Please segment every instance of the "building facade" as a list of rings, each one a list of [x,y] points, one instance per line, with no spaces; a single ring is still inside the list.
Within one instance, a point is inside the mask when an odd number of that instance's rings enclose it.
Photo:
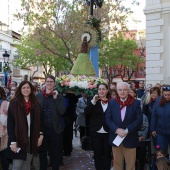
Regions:
[[[4,62],[3,54],[4,54],[6,50],[7,52],[10,56],[9,55],[9,60],[8,62],[11,69],[12,70],[8,73],[8,77],[11,76],[13,81],[20,82],[21,82],[22,78],[22,71],[18,68],[13,67],[12,65],[12,61],[14,61],[16,57],[18,57],[16,50],[17,52],[17,50],[14,44],[18,42],[17,35],[18,35],[17,33],[8,31],[9,32],[0,31],[0,85],[4,86],[4,70],[3,68],[5,63]]]
[[[146,84],[150,83],[154,84],[157,83],[166,84],[170,84],[170,32],[170,0],[147,0],[146,2],[146,6],[144,11],[146,16]]]

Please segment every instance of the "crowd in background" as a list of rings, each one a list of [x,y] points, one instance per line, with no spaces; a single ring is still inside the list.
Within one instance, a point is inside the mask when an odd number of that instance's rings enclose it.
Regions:
[[[13,170],[25,170],[30,169],[32,165],[35,170],[45,170],[50,166],[55,170],[64,164],[64,156],[71,156],[72,152],[73,128],[75,122],[77,123],[80,134],[80,146],[82,145],[83,137],[86,136],[86,120],[89,120],[91,143],[94,154],[95,170],[109,170],[113,166],[115,170],[121,170],[123,169],[132,170],[138,167],[141,170],[143,170],[147,161],[148,148],[154,148],[155,155],[155,159],[149,162],[152,170],[160,169],[162,165],[169,167],[168,152],[168,147],[170,143],[170,85],[150,84],[145,85],[144,81],[139,81],[139,88],[136,88],[136,84],[133,81],[120,83],[112,82],[108,84],[100,84],[98,87],[98,94],[91,97],[86,94],[75,95],[72,91],[65,94],[59,94],[55,86],[55,78],[50,75],[41,86],[35,82],[22,81],[19,85],[13,80],[9,87],[0,87],[0,136],[1,140],[0,147],[0,156],[2,169],[7,170],[10,168]],[[113,140],[117,137],[121,137],[123,140],[118,146]]]

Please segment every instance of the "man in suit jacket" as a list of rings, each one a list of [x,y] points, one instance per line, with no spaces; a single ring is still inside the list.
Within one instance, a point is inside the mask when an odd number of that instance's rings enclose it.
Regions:
[[[139,142],[138,135],[138,131],[140,128],[142,124],[142,114],[140,105],[140,101],[133,98],[129,95],[130,87],[129,83],[124,82],[120,82],[117,86],[118,97],[116,99],[112,99],[109,103],[109,105],[107,109],[105,118],[106,122],[106,123],[110,129],[109,140],[109,142],[112,146],[113,155],[114,159],[114,170],[123,170],[123,164],[125,158],[126,167],[126,170],[135,170],[136,150],[137,145],[138,146]],[[117,135],[124,139],[120,145],[116,146],[113,142]]]

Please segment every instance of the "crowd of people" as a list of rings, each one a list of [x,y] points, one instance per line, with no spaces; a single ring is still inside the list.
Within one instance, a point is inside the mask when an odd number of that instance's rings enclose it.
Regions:
[[[164,170],[169,168],[168,149],[170,142],[170,116],[169,112],[170,106],[170,85],[150,84],[145,85],[144,81],[139,81],[139,89],[134,82],[122,82],[118,83],[112,82],[108,84],[103,83],[98,86],[98,93],[93,96],[87,96],[87,94],[82,94],[76,95],[72,91],[65,94],[60,94],[55,87],[55,77],[51,75],[46,77],[45,82],[40,87],[37,82],[22,81],[19,85],[12,80],[10,87],[0,87],[0,152],[1,166],[3,170],[8,170],[10,165],[12,170],[30,170],[32,165],[37,170],[47,170],[48,166],[51,166],[52,170],[58,170],[64,163],[63,156],[71,156],[72,152],[73,129],[73,125],[76,120],[80,134],[80,143],[84,142],[82,137],[86,136],[86,120],[89,119],[89,129],[92,149],[94,154],[95,170],[109,170],[113,166],[115,170],[135,170],[138,165],[139,170],[143,170],[146,162],[148,142],[155,148],[155,158],[150,162],[152,170]]]
[[[126,83],[128,82],[122,82],[118,83],[112,82],[108,85],[100,85],[98,88],[98,94],[93,97],[91,101],[87,102],[87,106],[85,108],[84,113],[90,121],[90,133],[94,155],[95,168],[98,170],[109,170],[112,160],[114,169],[119,170],[125,169],[130,170],[137,169],[144,170],[146,163],[149,163],[152,170],[164,168],[160,165],[164,162],[164,166],[169,167],[168,147],[170,143],[169,137],[170,121],[169,107],[170,103],[170,85],[150,84],[145,85],[144,81],[139,81],[139,88],[136,88],[134,82]],[[161,150],[162,150],[167,154],[162,154],[162,158],[156,157],[156,152]],[[151,159],[151,148],[155,148],[155,159]],[[146,158],[150,158],[147,161]]]

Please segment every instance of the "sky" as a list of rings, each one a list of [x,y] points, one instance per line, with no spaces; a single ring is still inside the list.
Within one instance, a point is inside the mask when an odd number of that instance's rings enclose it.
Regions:
[[[0,0],[0,4],[1,8],[0,13],[0,21],[9,25],[9,29],[11,29],[17,32],[19,32],[19,31],[22,27],[23,26],[21,22],[16,20],[13,16],[13,14],[20,10],[21,8],[20,4],[21,0]],[[133,29],[142,30],[140,29],[145,29],[145,16],[143,12],[143,10],[145,6],[145,0],[137,0],[141,3],[140,4],[139,6],[131,7],[134,12],[135,13],[131,16],[136,20],[141,20],[137,24],[132,21],[133,20],[129,18],[128,24],[129,30]],[[125,4],[128,6],[129,5],[128,1],[130,0],[127,0]]]
[[[128,26],[129,24],[129,29],[134,29],[141,30],[146,28],[146,23],[145,19],[146,19],[143,11],[145,7],[146,3],[145,0],[137,0],[141,3],[140,4],[139,6],[131,7],[134,12],[132,16],[135,20],[139,20],[140,22],[137,23],[137,24],[133,22],[133,21],[129,19]]]
[[[0,0],[0,8],[1,6],[0,15],[0,20],[1,22],[6,24],[9,25],[9,29],[11,30],[11,29],[17,32],[18,32],[18,30],[22,28],[22,26],[21,22],[16,20],[13,15],[14,14],[19,10],[21,9],[20,2],[21,4],[21,0]]]

